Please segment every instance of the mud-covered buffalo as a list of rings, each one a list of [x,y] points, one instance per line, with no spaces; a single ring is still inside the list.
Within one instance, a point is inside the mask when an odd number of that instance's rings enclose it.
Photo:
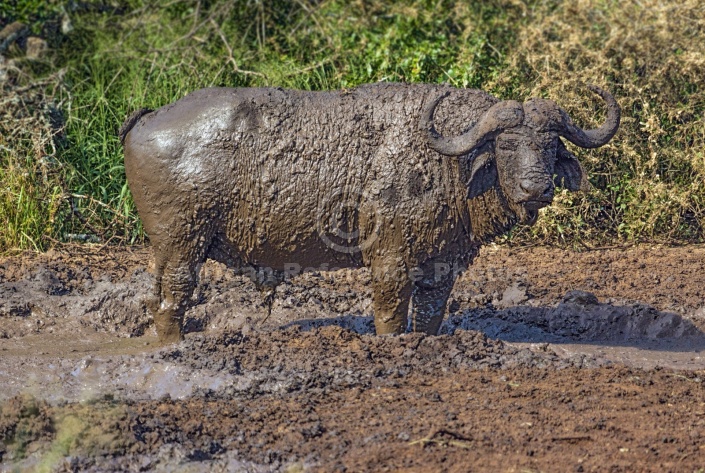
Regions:
[[[591,149],[606,144],[619,128],[620,108],[609,92],[590,86],[607,104],[607,118],[600,128],[585,131],[575,125],[565,111],[551,100],[501,101],[481,91],[455,88],[446,85],[376,83],[348,90],[314,92],[268,88],[204,88],[156,111],[138,110],[127,119],[119,133],[124,146],[126,175],[142,222],[155,250],[155,288],[149,303],[161,341],[174,341],[182,338],[184,313],[190,304],[201,263],[208,257],[257,276],[253,279],[270,292],[285,275],[308,268],[369,267],[376,332],[380,334],[416,331],[437,334],[455,278],[471,263],[481,245],[520,223],[534,224],[539,209],[551,203],[556,185],[575,191],[587,182],[579,162],[560,139]]]

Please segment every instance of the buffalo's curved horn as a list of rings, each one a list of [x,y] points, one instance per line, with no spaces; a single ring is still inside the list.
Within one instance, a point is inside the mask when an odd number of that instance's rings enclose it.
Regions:
[[[585,131],[574,124],[566,112],[560,109],[560,111],[563,121],[561,128],[558,132],[568,140],[578,146],[585,148],[596,148],[604,145],[610,141],[617,131],[619,126],[621,113],[620,108],[613,96],[608,92],[603,90],[596,86],[592,85],[588,85],[589,89],[601,96],[607,105],[607,117],[605,123],[599,128]]]
[[[504,101],[496,103],[485,112],[475,126],[461,135],[453,137],[443,137],[434,127],[433,118],[436,107],[446,97],[451,94],[449,90],[435,99],[425,108],[420,119],[419,126],[421,130],[425,134],[428,145],[434,150],[441,154],[449,156],[458,156],[465,155],[483,144],[505,129],[518,125],[522,122],[524,115],[522,105],[515,101]]]

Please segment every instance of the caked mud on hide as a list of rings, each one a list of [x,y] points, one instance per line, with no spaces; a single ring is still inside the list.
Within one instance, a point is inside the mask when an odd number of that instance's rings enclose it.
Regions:
[[[591,149],[606,144],[618,130],[621,110],[609,92],[590,86],[607,103],[607,119],[600,128],[585,131],[575,125],[565,111],[551,100],[501,101],[481,91],[455,88],[446,85],[378,83],[340,91],[315,92],[269,88],[204,88],[156,111],[140,110],[127,119],[120,132],[128,181],[142,222],[155,250],[155,286],[149,306],[163,342],[181,339],[183,316],[195,286],[200,264],[208,257],[248,273],[271,294],[278,281],[296,271],[365,266],[371,269],[376,333],[398,333],[408,330],[438,333],[447,300],[457,275],[472,261],[480,246],[518,223],[535,223],[539,209],[551,203],[556,185],[576,192],[587,184],[579,162],[560,139]]]

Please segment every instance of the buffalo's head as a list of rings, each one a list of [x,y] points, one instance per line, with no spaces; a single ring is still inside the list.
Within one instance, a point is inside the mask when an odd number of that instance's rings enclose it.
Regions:
[[[430,147],[439,153],[450,156],[468,156],[470,160],[470,176],[468,182],[468,198],[474,198],[494,187],[498,187],[523,221],[530,224],[535,222],[538,210],[552,203],[555,186],[561,186],[573,191],[583,188],[585,180],[582,168],[577,159],[563,144],[560,136],[582,148],[595,148],[606,144],[616,133],[620,120],[620,109],[612,95],[595,86],[588,86],[591,90],[600,95],[606,102],[608,109],[606,121],[600,128],[585,131],[575,125],[565,111],[552,101],[543,99],[531,99],[523,104],[515,101],[501,101],[489,108],[472,128],[459,136],[445,137],[436,132],[433,122],[433,114],[440,101],[451,93],[442,94],[427,106],[420,120],[420,127],[425,134]]]

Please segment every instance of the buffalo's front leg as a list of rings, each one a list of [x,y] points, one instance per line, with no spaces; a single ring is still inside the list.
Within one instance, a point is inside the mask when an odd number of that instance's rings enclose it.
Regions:
[[[372,300],[373,304],[375,328],[378,335],[385,334],[396,334],[405,333],[407,326],[407,317],[412,284],[404,268],[394,263],[377,262],[371,266],[372,274]]]
[[[454,278],[449,278],[438,281],[432,286],[428,286],[424,284],[415,284],[412,293],[411,322],[411,329],[415,332],[424,332],[431,335],[436,335],[440,329],[445,313],[446,305],[454,284]]]

